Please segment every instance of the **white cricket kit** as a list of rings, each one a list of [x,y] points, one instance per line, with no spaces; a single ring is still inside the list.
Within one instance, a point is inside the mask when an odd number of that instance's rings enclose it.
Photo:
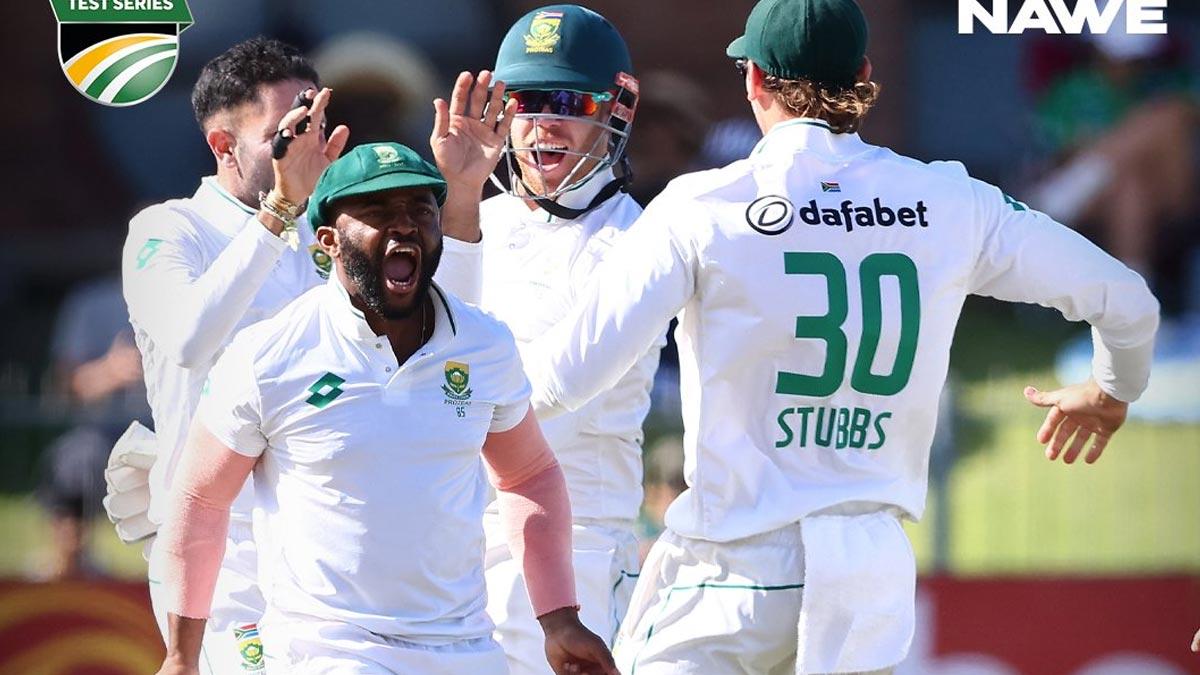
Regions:
[[[667,324],[661,322],[657,338],[614,386],[574,412],[539,422],[563,470],[571,499],[574,528],[573,544],[577,591],[584,624],[611,644],[626,608],[639,565],[636,539],[632,532],[642,501],[642,424],[650,408],[650,393]],[[506,323],[519,343],[529,343],[570,314],[599,264],[643,210],[629,195],[621,192],[575,220],[563,220],[539,208],[531,210],[522,199],[502,193],[481,204],[482,242],[473,245],[448,239],[438,279],[457,287],[478,275],[482,288],[478,305]],[[489,613],[498,625],[496,636],[505,649],[513,675],[551,672],[544,656],[543,633],[529,606],[519,562],[512,559],[493,507],[487,519]],[[614,175],[607,170],[557,201],[570,208],[586,205]],[[481,270],[472,275],[470,264]]]
[[[455,653],[499,665],[481,672],[503,672],[503,654],[490,637],[493,627],[485,612],[482,518],[489,492],[480,452],[487,434],[512,429],[528,411],[528,388],[511,335],[501,323],[432,286],[434,332],[428,343],[401,365],[386,337],[376,336],[334,275],[275,316],[241,333],[212,370],[208,394],[201,399],[197,420],[237,453],[260,458],[254,473],[260,584],[269,607],[261,624],[269,671],[302,672],[305,662],[321,658],[342,666],[325,672],[352,672],[362,660],[396,659],[390,668],[404,673],[405,653],[442,649],[437,672],[465,672]],[[328,631],[339,636],[337,645],[319,639]]]
[[[848,521],[889,511],[918,520],[924,509],[929,449],[954,330],[965,296],[975,294],[1054,307],[1071,320],[1086,320],[1096,328],[1095,378],[1105,391],[1122,400],[1133,401],[1146,386],[1159,306],[1140,277],[1075,233],[967,174],[959,162],[926,164],[865,143],[855,134],[835,134],[821,121],[799,119],[776,125],[745,161],[676,179],[655,201],[595,275],[600,279],[574,316],[522,350],[538,410],[578,407],[616,382],[654,340],[663,321],[678,313],[687,490],[668,508],[666,526],[681,538],[733,543],[801,523],[808,579],[819,577],[828,587],[806,589],[800,629],[800,672],[844,672],[886,667],[901,659],[911,632],[912,595],[908,590],[907,609],[871,629],[864,623],[831,631],[832,615],[813,598],[860,598],[911,585],[911,570],[893,579],[836,574],[836,559],[860,560],[837,549],[880,540],[825,526],[829,517]],[[646,642],[622,651],[621,658],[640,651],[653,663],[656,643],[644,639],[654,617],[639,621],[636,599],[620,638]],[[840,651],[862,631],[875,629],[889,649]],[[890,535],[881,559],[912,559],[902,533]],[[660,585],[659,604],[671,597],[669,577],[656,580],[648,565],[638,585]],[[670,672],[635,660],[638,673]],[[796,585],[804,578],[771,580],[771,585]],[[828,591],[840,583],[846,594]]]
[[[213,177],[207,177],[191,198],[172,200],[148,207],[132,218],[123,253],[123,289],[142,362],[159,451],[150,476],[150,520],[161,524],[166,508],[168,491],[208,370],[239,329],[270,316],[306,290],[322,283],[318,262],[328,264],[305,220],[299,223],[300,248],[294,251],[257,221],[255,211],[225,191]],[[218,673],[242,669],[243,657],[230,627],[253,623],[262,612],[262,601],[254,582],[254,553],[250,530],[251,491],[244,489],[231,515],[230,539],[213,607],[202,665]],[[165,631],[166,612],[160,599],[159,566],[151,548],[151,592],[160,626]]]

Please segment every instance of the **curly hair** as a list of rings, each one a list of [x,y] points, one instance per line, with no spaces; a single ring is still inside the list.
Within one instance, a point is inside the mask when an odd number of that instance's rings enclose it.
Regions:
[[[213,115],[258,99],[260,85],[274,83],[290,79],[309,81],[319,85],[318,73],[305,56],[295,47],[277,40],[259,36],[237,44],[211,60],[203,67],[192,92],[191,101],[195,116],[202,129]]]
[[[866,115],[877,101],[881,89],[880,85],[872,81],[856,83],[846,87],[826,85],[803,79],[792,80],[784,79],[765,73],[763,88],[773,93],[775,100],[793,116],[814,118],[826,121],[835,133],[852,133],[858,131]]]

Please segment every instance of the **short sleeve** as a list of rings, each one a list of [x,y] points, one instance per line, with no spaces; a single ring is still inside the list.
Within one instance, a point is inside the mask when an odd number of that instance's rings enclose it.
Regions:
[[[261,429],[262,423],[261,399],[252,360],[239,341],[235,340],[212,368],[204,385],[197,411],[196,417],[212,435],[233,451],[248,457],[259,457],[267,447],[267,440]]]
[[[498,370],[502,373],[498,387],[489,433],[505,432],[517,426],[527,414],[530,404],[531,386],[525,374],[520,356],[511,332],[504,326],[496,322],[496,339],[503,342],[504,350],[506,354],[503,366]]]

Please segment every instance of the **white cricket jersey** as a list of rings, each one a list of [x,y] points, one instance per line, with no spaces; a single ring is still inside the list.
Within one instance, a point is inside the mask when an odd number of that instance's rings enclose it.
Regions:
[[[519,343],[529,343],[568,315],[593,276],[597,266],[643,211],[628,194],[621,192],[575,220],[560,219],[539,208],[531,210],[522,199],[502,193],[481,204],[482,241],[477,245],[448,240],[438,280],[473,278],[464,265],[479,266],[482,288],[479,306],[506,323]],[[659,326],[658,339],[642,353],[634,366],[612,387],[576,411],[539,422],[563,470],[571,499],[573,519],[634,521],[642,503],[642,425],[650,407],[650,393],[666,329],[665,323]],[[558,201],[570,207],[584,206],[613,176],[606,170]],[[473,249],[474,259],[461,253]]]
[[[1159,306],[1139,276],[1072,231],[968,175],[960,163],[923,163],[863,142],[856,134],[833,134],[823,122],[800,119],[776,125],[745,161],[678,178],[652,203],[619,248],[609,255],[579,312],[522,351],[534,390],[534,408],[574,408],[616,381],[654,339],[663,321],[678,313],[687,490],[668,508],[666,524],[681,535],[724,542],[769,531],[826,508],[856,502],[895,505],[917,520],[924,510],[929,450],[956,322],[965,296],[975,294],[1054,307],[1070,320],[1086,320],[1096,328],[1095,377],[1104,390],[1122,400],[1134,400],[1146,386]]]
[[[300,247],[295,252],[257,220],[256,211],[226,192],[213,177],[206,177],[191,198],[171,200],[145,208],[132,219],[123,252],[122,283],[137,346],[141,352],[147,395],[152,411],[159,453],[150,475],[151,504],[149,518],[161,524],[167,508],[166,497],[207,372],[231,338],[239,329],[268,317],[322,280],[317,262],[328,263],[305,219],[299,222]],[[252,500],[247,487],[235,502],[232,518],[249,523]]]
[[[499,321],[432,286],[434,331],[428,343],[400,365],[387,338],[374,333],[333,274],[327,285],[311,290],[272,318],[240,333],[214,368],[197,413],[199,422],[235,452],[259,459],[254,475],[260,586],[270,609],[352,624],[378,634],[435,642],[488,636],[493,627],[485,612],[483,513],[489,492],[480,452],[488,433],[511,430],[527,413],[529,388],[511,335]]]

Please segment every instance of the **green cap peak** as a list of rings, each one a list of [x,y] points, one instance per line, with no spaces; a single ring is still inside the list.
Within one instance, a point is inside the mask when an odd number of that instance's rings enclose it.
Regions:
[[[444,203],[447,191],[446,184],[439,170],[408,147],[395,142],[381,142],[358,145],[330,164],[321,175],[308,204],[307,215],[311,226],[314,230],[328,223],[329,206],[340,198],[402,188],[430,187],[440,207]]]
[[[546,6],[529,12],[516,21],[503,39],[497,57],[494,72],[496,79],[503,81],[509,90],[530,89],[566,89],[589,92],[601,92],[613,89],[617,73],[632,73],[632,64],[627,44],[610,22],[598,13],[578,5],[561,4]]]
[[[729,45],[726,52],[731,58],[748,58],[770,75],[790,80],[803,79],[822,84],[843,87],[853,85],[865,54],[868,37],[866,20],[856,0],[760,0],[748,16],[744,33]]]

